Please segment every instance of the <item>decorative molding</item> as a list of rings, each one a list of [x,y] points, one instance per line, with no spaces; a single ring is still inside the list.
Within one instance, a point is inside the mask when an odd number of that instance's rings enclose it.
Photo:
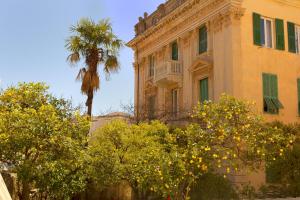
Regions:
[[[300,0],[273,0],[271,1],[275,1],[279,3],[288,5],[294,7],[300,8]]]
[[[147,49],[154,49],[153,47],[157,46],[162,44],[162,41],[166,40],[172,35],[177,34],[181,34],[181,32],[191,31],[195,26],[200,26],[202,22],[196,22],[200,20],[205,20],[206,22],[211,18],[218,13],[223,9],[230,4],[227,0],[201,0],[201,4],[193,6],[193,9],[181,15],[178,15],[177,18],[170,18],[174,20],[167,21],[167,22],[164,26],[160,28],[161,23],[157,25],[158,30],[155,32],[149,32],[152,30],[150,29],[143,34],[135,38],[135,39],[128,43],[129,46],[134,44],[134,46],[138,45],[139,51],[145,54],[152,53],[147,51]],[[181,37],[179,35],[175,37]]]
[[[240,7],[229,6],[229,7],[225,9],[212,19],[213,30],[214,32],[218,32],[222,30],[223,26],[226,27],[235,23],[236,22],[238,22],[244,14],[245,13],[245,9]]]
[[[162,32],[163,30],[167,35],[167,33],[163,28],[175,21],[178,17],[179,18],[184,14],[189,12],[190,10],[195,8],[195,7],[200,5],[202,7],[195,15],[188,18],[189,19],[182,20],[182,23],[186,23],[191,20],[193,20],[197,18],[202,15],[206,15],[211,12],[212,9],[216,8],[217,5],[224,2],[229,2],[225,0],[189,0],[184,3],[179,7],[171,13],[158,22],[158,24],[148,29],[144,32],[136,37],[127,44],[128,46],[132,47],[148,38],[150,36],[154,33]],[[174,30],[169,30],[168,32],[176,31],[178,29],[174,27],[171,28]]]
[[[184,34],[179,38],[184,47],[188,46],[192,35],[193,33],[193,31],[189,31]]]

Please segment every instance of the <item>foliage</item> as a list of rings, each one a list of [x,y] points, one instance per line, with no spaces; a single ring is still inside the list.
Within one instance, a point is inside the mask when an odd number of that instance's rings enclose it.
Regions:
[[[97,136],[91,143],[94,148],[91,155],[92,159],[92,166],[95,175],[99,166],[103,166],[107,164],[111,167],[109,177],[98,177],[100,181],[108,180],[108,184],[112,180],[117,182],[120,180],[127,180],[132,186],[136,190],[143,194],[151,192],[165,198],[169,195],[175,200],[188,199],[190,198],[192,187],[199,181],[210,174],[223,174],[223,178],[226,178],[227,174],[233,174],[240,171],[245,166],[252,170],[258,169],[263,162],[278,159],[294,141],[293,135],[284,134],[281,128],[270,126],[264,126],[262,119],[252,112],[252,104],[223,95],[218,103],[206,102],[197,106],[193,115],[195,122],[191,124],[185,129],[168,130],[166,126],[158,122],[153,122],[149,124],[142,123],[138,125],[129,125],[123,122],[115,122],[104,127],[96,132]],[[111,157],[105,157],[106,152],[111,152]]]
[[[82,93],[86,94],[88,97],[86,104],[88,107],[88,115],[91,116],[91,112],[93,96],[94,92],[99,89],[100,85],[100,80],[98,66],[102,63],[104,72],[107,76],[111,73],[118,71],[119,68],[118,53],[123,44],[121,40],[114,34],[112,30],[112,26],[108,20],[102,20],[97,23],[89,19],[84,18],[79,21],[77,25],[71,27],[71,31],[74,35],[70,36],[66,43],[66,48],[72,53],[67,57],[71,64],[77,63],[83,58],[86,65],[86,67],[80,69],[77,79],[82,81],[81,89]]]
[[[284,152],[282,157],[272,162],[268,163],[267,168],[267,180],[269,184],[274,184],[278,187],[271,186],[273,185],[265,187],[266,193],[273,195],[278,195],[282,197],[300,197],[300,125],[285,125],[281,123],[277,122],[271,125],[275,125],[283,130],[285,134],[292,134],[297,136],[295,143],[293,147]],[[277,191],[273,192],[274,188]],[[280,191],[280,193],[277,192]]]
[[[51,198],[60,199],[66,199],[76,192],[80,191],[84,188],[85,184],[84,168],[83,163],[85,155],[85,151],[86,135],[89,128],[89,124],[86,118],[81,116],[74,110],[69,102],[63,99],[54,98],[48,91],[48,87],[41,83],[22,83],[15,87],[11,87],[0,93],[0,158],[1,162],[7,163],[11,166],[11,170],[17,174],[18,180],[22,186],[22,190],[19,195],[21,199],[28,200],[30,189],[37,187],[42,192],[46,192]]]
[[[122,121],[113,121],[113,122],[96,131],[91,139],[89,143],[90,167],[90,173],[94,181],[98,184],[101,189],[124,180],[128,181],[133,188],[138,194],[142,198],[146,196],[150,190],[148,190],[158,177],[157,175],[153,173],[159,166],[165,153],[164,154],[163,146],[159,141],[159,135],[168,133],[168,128],[164,125],[158,122],[153,122],[150,124],[130,125]]]
[[[222,176],[215,174],[207,173],[200,178],[192,188],[191,195],[191,200],[199,200],[216,199],[229,200],[238,199],[238,195],[232,183],[227,179]]]
[[[172,148],[170,152],[171,159],[170,166],[161,169],[166,169],[162,172],[163,180],[163,184],[167,186],[164,192],[169,192],[173,197],[173,199],[188,199],[190,194],[191,186],[206,173],[222,173],[225,177],[229,174],[238,172],[245,166],[251,170],[255,170],[259,168],[263,161],[276,160],[293,141],[293,137],[287,134],[283,134],[282,130],[276,127],[264,126],[261,118],[252,112],[250,103],[245,102],[223,95],[218,103],[207,102],[198,105],[192,117],[197,122],[188,126],[186,130],[176,130],[173,134],[173,139],[169,140],[172,144]]]
[[[258,195],[254,186],[249,182],[247,183],[242,184],[238,191],[240,198],[244,199],[253,200],[257,198],[258,196]]]

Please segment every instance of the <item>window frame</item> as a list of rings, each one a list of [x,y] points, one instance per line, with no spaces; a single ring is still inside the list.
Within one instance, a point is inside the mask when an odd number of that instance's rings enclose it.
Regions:
[[[155,57],[153,54],[149,56],[149,64],[148,68],[149,66],[148,72],[148,76],[149,78],[154,77],[155,71]]]
[[[299,25],[295,25],[295,38],[296,52],[298,54],[300,54],[300,26]]]
[[[274,39],[275,39],[274,35],[275,31],[275,26],[274,19],[262,16],[260,17],[260,21],[261,19],[260,24],[263,20],[264,23],[262,24],[264,25],[263,28],[264,28],[263,30],[261,25],[261,46],[266,48],[270,48],[271,49],[275,47]],[[271,47],[266,45],[268,44],[267,43],[269,35],[267,33],[267,21],[270,21],[271,23],[270,28],[271,26]],[[264,40],[264,45],[263,43]]]

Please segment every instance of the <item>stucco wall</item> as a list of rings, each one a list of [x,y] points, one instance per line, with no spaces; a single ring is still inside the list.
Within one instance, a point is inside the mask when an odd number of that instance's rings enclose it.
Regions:
[[[241,19],[241,70],[238,74],[242,77],[242,81],[240,81],[241,89],[237,91],[235,96],[255,101],[257,105],[257,113],[263,113],[263,104],[262,73],[270,73],[278,75],[278,90],[279,98],[285,108],[280,110],[279,115],[275,115],[263,114],[267,120],[280,120],[286,122],[299,122],[298,113],[297,79],[300,78],[300,55],[288,52],[288,42],[287,21],[300,25],[300,8],[298,8],[272,0],[244,0],[242,5],[246,10],[244,15]],[[254,12],[258,13],[265,17],[284,19],[285,43],[285,51],[276,50],[275,48],[270,49],[256,46],[253,43],[253,32],[252,13]],[[235,84],[239,84],[237,80]]]

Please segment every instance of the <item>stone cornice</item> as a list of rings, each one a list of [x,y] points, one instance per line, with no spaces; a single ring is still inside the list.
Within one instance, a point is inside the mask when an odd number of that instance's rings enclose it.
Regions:
[[[162,20],[161,19],[157,25],[152,27],[148,29],[143,33],[139,35],[129,42],[128,41],[127,46],[134,48],[135,45],[148,37],[159,30],[161,30],[165,25],[170,23],[180,16],[181,15],[189,11],[195,6],[199,5],[200,3],[204,4],[209,1],[208,5],[213,4],[217,4],[217,3],[222,1],[222,2],[227,0],[189,0],[176,9],[171,13],[167,16],[165,16]]]
[[[295,7],[300,8],[300,0],[271,0],[277,2],[291,6]]]
[[[139,41],[139,42],[134,44],[138,44],[139,51],[140,53],[139,57],[141,58],[151,53],[150,50],[154,52],[162,48],[170,42],[169,40],[173,38],[181,38],[183,42],[183,45],[188,42],[185,37],[190,34],[195,32],[196,30],[201,24],[206,23],[208,27],[209,31],[219,32],[222,28],[234,23],[244,14],[245,9],[236,4],[233,4],[227,0],[214,0],[212,5],[209,0],[207,5],[200,5],[189,12],[183,15],[179,16],[178,15],[179,19],[172,21],[172,23],[166,25],[161,29]],[[132,46],[134,50],[136,46]],[[235,0],[236,2],[240,0]]]
[[[212,7],[215,7],[222,2],[226,2],[233,6],[237,8],[241,6],[243,0],[189,0],[176,9],[171,13],[160,20],[158,24],[148,29],[143,33],[139,35],[126,44],[130,47],[134,49],[135,49],[137,44],[145,40],[149,37],[155,33],[155,34],[159,34],[159,32],[162,32],[165,26],[181,16],[192,9],[196,6],[204,5],[202,11],[212,10]],[[280,3],[294,7],[299,8],[300,8],[300,0],[269,0],[271,1]],[[240,13],[244,12],[244,10],[242,11],[234,11],[234,10],[232,11],[235,16],[240,16],[239,12]],[[214,24],[217,28],[219,23],[219,26],[224,23],[216,20],[215,19]],[[224,18],[224,13],[223,16],[218,16],[219,20],[223,18]],[[176,27],[173,29],[169,31],[175,31]],[[230,17],[230,22],[232,18]],[[219,28],[214,29],[215,30]]]

